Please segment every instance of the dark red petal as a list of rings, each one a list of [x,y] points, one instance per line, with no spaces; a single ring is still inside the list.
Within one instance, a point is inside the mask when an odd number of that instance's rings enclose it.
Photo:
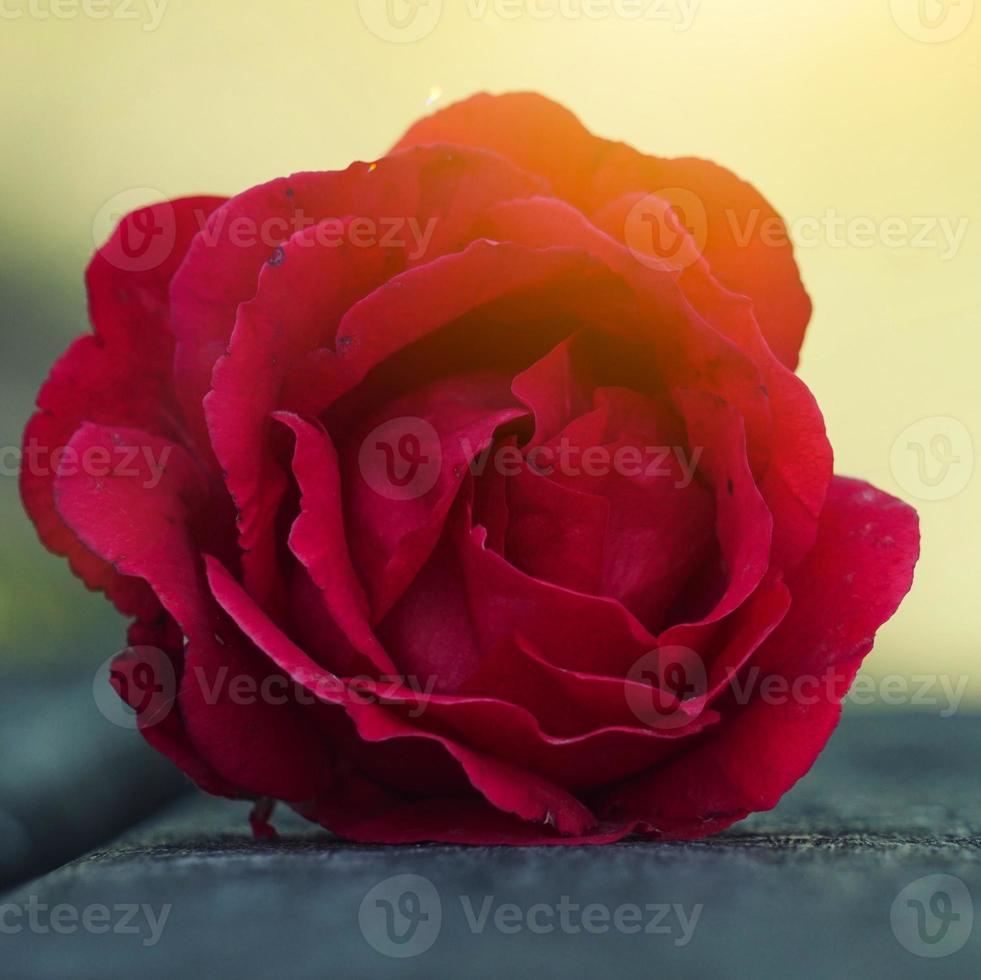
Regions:
[[[632,678],[618,678],[564,669],[547,662],[526,639],[519,635],[503,641],[481,660],[479,667],[458,692],[462,698],[492,698],[522,706],[536,717],[544,731],[567,739],[593,735],[605,728],[650,728],[649,718],[633,710],[632,706],[654,698],[649,677],[646,683]],[[714,718],[714,714],[701,718],[693,710],[690,725],[660,729],[663,737],[692,734]],[[655,692],[665,713],[686,711],[684,705],[667,690]],[[687,728],[683,734],[677,731],[682,727]]]
[[[480,239],[469,244],[462,252],[447,255],[395,277],[350,308],[338,328],[337,355],[316,351],[305,372],[294,375],[291,388],[299,399],[305,391],[307,402],[298,407],[305,414],[319,414],[362,383],[376,368],[396,391],[418,383],[444,364],[482,366],[479,360],[518,361],[521,368],[545,353],[594,314],[623,314],[623,304],[629,297],[624,283],[584,252],[572,247],[529,247]],[[468,318],[484,316],[478,328]]]
[[[682,423],[666,398],[653,399],[623,388],[601,387],[594,390],[595,409],[573,421],[537,453],[538,462],[548,464],[552,472],[541,494],[553,483],[601,498],[609,504],[609,516],[597,538],[602,551],[596,566],[599,577],[596,589],[585,589],[620,600],[652,632],[659,630],[665,613],[690,576],[711,550],[713,508],[712,495],[681,464],[697,466],[704,447],[692,456]],[[541,555],[547,557],[558,546],[543,543]],[[597,465],[587,453],[602,449]],[[549,579],[568,586],[573,584],[559,579]],[[545,455],[547,449],[557,453],[553,458]],[[547,520],[547,508],[542,507],[543,520]]]
[[[773,521],[769,511],[755,483],[747,461],[745,434],[742,419],[731,406],[712,396],[701,393],[681,391],[673,393],[675,400],[688,428],[688,448],[700,451],[699,470],[715,494],[716,535],[727,578],[725,590],[714,605],[697,622],[674,625],[659,636],[661,643],[699,649],[704,628],[731,614],[755,591],[769,568]]]
[[[151,747],[165,756],[186,774],[196,785],[209,794],[233,798],[239,798],[245,795],[242,789],[224,779],[203,759],[190,739],[179,712],[176,708],[152,724],[139,723],[140,733]],[[137,677],[129,680],[126,686],[128,693],[125,697],[117,685],[117,693],[137,712],[142,705],[141,678]],[[113,663],[112,673],[118,678],[127,677],[127,664],[118,658]]]
[[[378,412],[370,414],[353,429],[344,453],[341,469],[345,477],[345,513],[352,557],[368,592],[375,622],[383,617],[417,574],[433,549],[472,460],[489,446],[498,428],[527,414],[511,395],[507,380],[488,373],[468,373],[449,376],[389,401]]]
[[[449,535],[444,535],[404,594],[378,625],[378,630],[398,667],[399,674],[424,688],[431,688],[439,693],[453,693],[476,668],[481,658],[481,641],[471,617],[469,600],[462,585],[463,575],[458,556]]]
[[[670,159],[644,155],[627,145],[592,136],[571,112],[535,93],[517,93],[495,97],[482,93],[417,122],[399,142],[396,149],[438,142],[495,150],[524,169],[547,178],[555,193],[590,215],[626,194],[666,192],[683,203],[691,196],[705,212],[688,218],[703,223],[704,255],[726,287],[750,297],[768,343],[783,363],[794,369],[812,308],[793,258],[793,248],[780,217],[756,189],[715,163],[695,158]],[[764,227],[774,234],[759,234]]]
[[[326,614],[342,634],[354,656],[345,658],[340,649],[334,649],[332,665],[339,674],[359,673],[369,664],[382,673],[394,673],[396,668],[372,631],[370,620],[370,607],[362,585],[358,579],[348,551],[343,513],[341,482],[336,453],[328,435],[322,429],[290,413],[276,413],[275,418],[292,430],[296,440],[293,458],[293,474],[301,493],[301,509],[288,536],[290,549],[307,571],[320,596],[320,602]]]
[[[712,738],[661,768],[609,794],[609,811],[643,821],[652,831],[668,837],[698,837],[721,830],[753,811],[770,809],[811,766],[838,722],[842,700],[864,657],[872,647],[875,632],[893,613],[910,587],[919,545],[917,518],[913,509],[857,480],[834,478],[814,548],[788,582],[793,598],[789,615],[750,661],[760,671],[751,701],[736,708]],[[764,698],[760,693],[763,678],[782,678],[788,685],[801,684],[797,696]]]
[[[124,217],[108,241],[95,254],[86,272],[90,318],[96,334],[107,344],[121,343],[142,351],[157,369],[165,364],[169,376],[173,346],[169,292],[170,284],[199,231],[205,226],[209,217],[227,199],[211,196],[182,198],[142,208]],[[155,247],[144,256],[134,256],[133,247],[138,247],[146,235],[160,231],[159,241],[168,245],[162,253]]]
[[[752,656],[780,624],[790,608],[791,598],[789,590],[776,575],[770,575],[751,597],[736,611],[712,638],[710,653],[702,655],[707,667],[708,704],[716,703],[739,671],[750,662]]]
[[[508,479],[509,520],[503,554],[519,569],[531,576],[571,590],[596,595],[611,595],[604,588],[604,561],[611,507],[609,499],[564,486],[523,466],[520,473]]]
[[[526,448],[531,448],[556,436],[570,421],[593,408],[591,379],[585,377],[579,348],[583,347],[584,332],[580,331],[564,340],[532,365],[516,376],[512,384],[512,390],[515,396],[532,410],[535,421],[535,430]]]
[[[628,823],[606,823],[581,836],[563,836],[550,824],[530,823],[496,809],[482,799],[451,797],[409,802],[380,790],[374,785],[363,781],[353,786],[344,796],[330,796],[309,807],[297,808],[307,819],[318,822],[342,837],[359,842],[381,844],[402,844],[432,842],[471,845],[500,845],[525,846],[602,844],[621,840],[635,829]]]
[[[479,527],[470,530],[470,516],[461,508],[460,524],[449,531],[458,552],[462,591],[466,598],[474,632],[486,653],[517,633],[526,638],[547,661],[565,669],[623,677],[634,663],[657,645],[654,637],[621,603],[608,597],[587,595],[528,576],[486,546],[486,531]],[[596,637],[603,637],[599,646]]]

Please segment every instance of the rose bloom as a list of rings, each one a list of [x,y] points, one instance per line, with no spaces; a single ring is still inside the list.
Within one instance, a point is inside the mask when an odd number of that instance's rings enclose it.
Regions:
[[[753,187],[703,159],[661,159],[592,135],[569,112],[537,95],[478,96],[418,122],[384,159],[275,180],[231,198],[182,198],[129,214],[91,263],[87,278],[94,335],[79,338],[55,366],[25,435],[24,501],[44,543],[134,622],[111,676],[149,741],[209,793],[252,800],[255,832],[267,834],[274,800],[351,840],[543,844],[611,841],[633,833],[665,838],[701,838],[775,803],[811,766],[840,718],[841,700],[879,628],[909,589],[919,541],[914,511],[864,483],[832,475],[832,453],[815,399],[793,372],[811,308],[779,217]]]

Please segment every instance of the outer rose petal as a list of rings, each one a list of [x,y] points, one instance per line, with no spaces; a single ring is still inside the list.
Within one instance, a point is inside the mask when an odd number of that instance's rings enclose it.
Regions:
[[[383,793],[376,786],[362,782],[343,797],[333,797],[318,801],[313,806],[294,808],[306,818],[320,823],[346,839],[373,844],[404,844],[438,841],[452,844],[530,846],[556,845],[571,846],[609,843],[621,840],[632,832],[634,826],[626,822],[600,824],[593,831],[577,836],[563,836],[545,825],[536,825],[500,811],[481,800],[450,798],[411,802]]]
[[[668,159],[645,155],[624,144],[593,136],[569,110],[535,93],[514,93],[500,96],[480,94],[442,110],[414,124],[394,149],[434,143],[451,143],[494,150],[525,169],[548,179],[555,193],[591,215],[615,199],[637,191],[648,194],[677,188],[697,196],[706,210],[705,257],[726,287],[751,297],[769,346],[786,366],[795,368],[812,306],[800,280],[788,235],[776,248],[753,231],[762,227],[783,229],[783,223],[770,204],[753,187],[713,162],[694,158]]]
[[[152,718],[152,724],[138,714],[137,721],[140,733],[153,748],[167,757],[205,791],[213,795],[237,798],[242,796],[242,791],[218,775],[200,756],[190,740],[179,711],[172,709],[160,718]],[[138,713],[143,703],[145,682],[133,675],[134,667],[145,662],[138,657],[132,658],[124,652],[113,661],[112,670],[113,685],[120,697]]]
[[[69,444],[79,454],[121,446],[141,449],[127,470],[96,477],[76,469],[59,473],[56,485],[56,504],[65,522],[92,551],[127,575],[144,579],[188,638],[178,704],[194,757],[203,759],[211,773],[242,788],[243,795],[270,796],[291,801],[313,798],[326,786],[330,775],[325,744],[317,739],[305,716],[291,703],[274,704],[258,696],[252,704],[230,695],[230,689],[240,677],[251,677],[261,684],[270,672],[262,659],[239,640],[209,596],[191,527],[206,513],[208,485],[198,464],[181,448],[137,430],[84,425]],[[170,742],[176,762],[192,758],[184,743]],[[146,462],[149,457],[163,465],[163,474],[154,474]],[[184,765],[193,779],[200,771]]]
[[[56,364],[38,397],[39,412],[31,419],[24,436],[25,458],[29,460],[32,445],[40,448],[39,466],[25,465],[21,474],[21,496],[44,544],[55,553],[67,557],[72,569],[90,588],[103,590],[124,614],[152,617],[156,605],[143,583],[123,577],[81,545],[55,512],[53,497],[56,463],[52,455],[65,446],[83,422],[135,426],[169,438],[179,437],[180,421],[171,393],[173,342],[169,327],[168,285],[203,220],[224,199],[199,197],[173,201],[138,210],[123,219],[108,242],[96,254],[87,271],[90,316],[96,335],[79,338]],[[123,240],[134,224],[145,222],[173,238],[173,245],[160,262],[149,269],[135,271],[123,250]]]
[[[838,477],[833,482],[814,549],[788,582],[793,598],[788,616],[750,662],[759,669],[759,680],[772,676],[784,678],[790,686],[803,679],[814,679],[798,698],[762,700],[757,694],[748,705],[732,707],[732,717],[708,738],[664,767],[610,792],[604,812],[642,821],[650,831],[666,837],[695,838],[718,832],[752,812],[770,809],[811,766],[839,720],[842,700],[864,657],[872,647],[875,631],[891,616],[910,587],[919,548],[917,518],[913,509],[859,481]]]

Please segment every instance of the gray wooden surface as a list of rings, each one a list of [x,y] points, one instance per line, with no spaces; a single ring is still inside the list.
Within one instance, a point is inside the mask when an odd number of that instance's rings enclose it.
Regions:
[[[97,708],[91,676],[65,681],[48,677],[14,679],[0,678],[0,890],[49,870],[110,839],[188,791],[187,782],[169,762],[151,749],[135,731],[112,724]],[[105,683],[103,703],[115,709],[113,691]]]
[[[20,909],[0,919],[0,976],[18,978],[310,977],[729,977],[981,977],[981,921],[973,928],[975,907],[981,920],[981,716],[960,715],[949,719],[907,714],[856,714],[852,711],[815,768],[773,813],[758,815],[720,837],[692,844],[627,843],[600,848],[371,847],[342,844],[297,821],[279,821],[285,837],[279,844],[254,843],[247,835],[246,806],[192,797],[118,841],[0,899],[0,907]],[[60,902],[76,912],[61,912],[60,932],[49,919]],[[34,928],[26,921],[33,902]]]

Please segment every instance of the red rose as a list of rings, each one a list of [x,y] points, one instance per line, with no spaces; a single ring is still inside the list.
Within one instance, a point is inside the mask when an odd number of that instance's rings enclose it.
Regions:
[[[784,227],[756,190],[708,161],[654,158],[589,134],[569,112],[537,96],[476,97],[418,123],[387,157],[336,173],[301,173],[228,199],[183,199],[128,215],[87,272],[94,334],[78,340],[54,368],[26,434],[23,498],[44,542],[136,622],[112,675],[148,740],[211,793],[257,800],[257,829],[276,799],[343,836],[363,841],[601,842],[635,832],[677,838],[705,836],[775,802],[811,765],[840,717],[840,702],[875,634],[909,588],[919,540],[914,512],[868,485],[832,475],[832,454],[815,400],[793,371],[811,307],[784,236],[738,238],[749,222]],[[173,700],[159,697],[168,670],[177,683]]]

